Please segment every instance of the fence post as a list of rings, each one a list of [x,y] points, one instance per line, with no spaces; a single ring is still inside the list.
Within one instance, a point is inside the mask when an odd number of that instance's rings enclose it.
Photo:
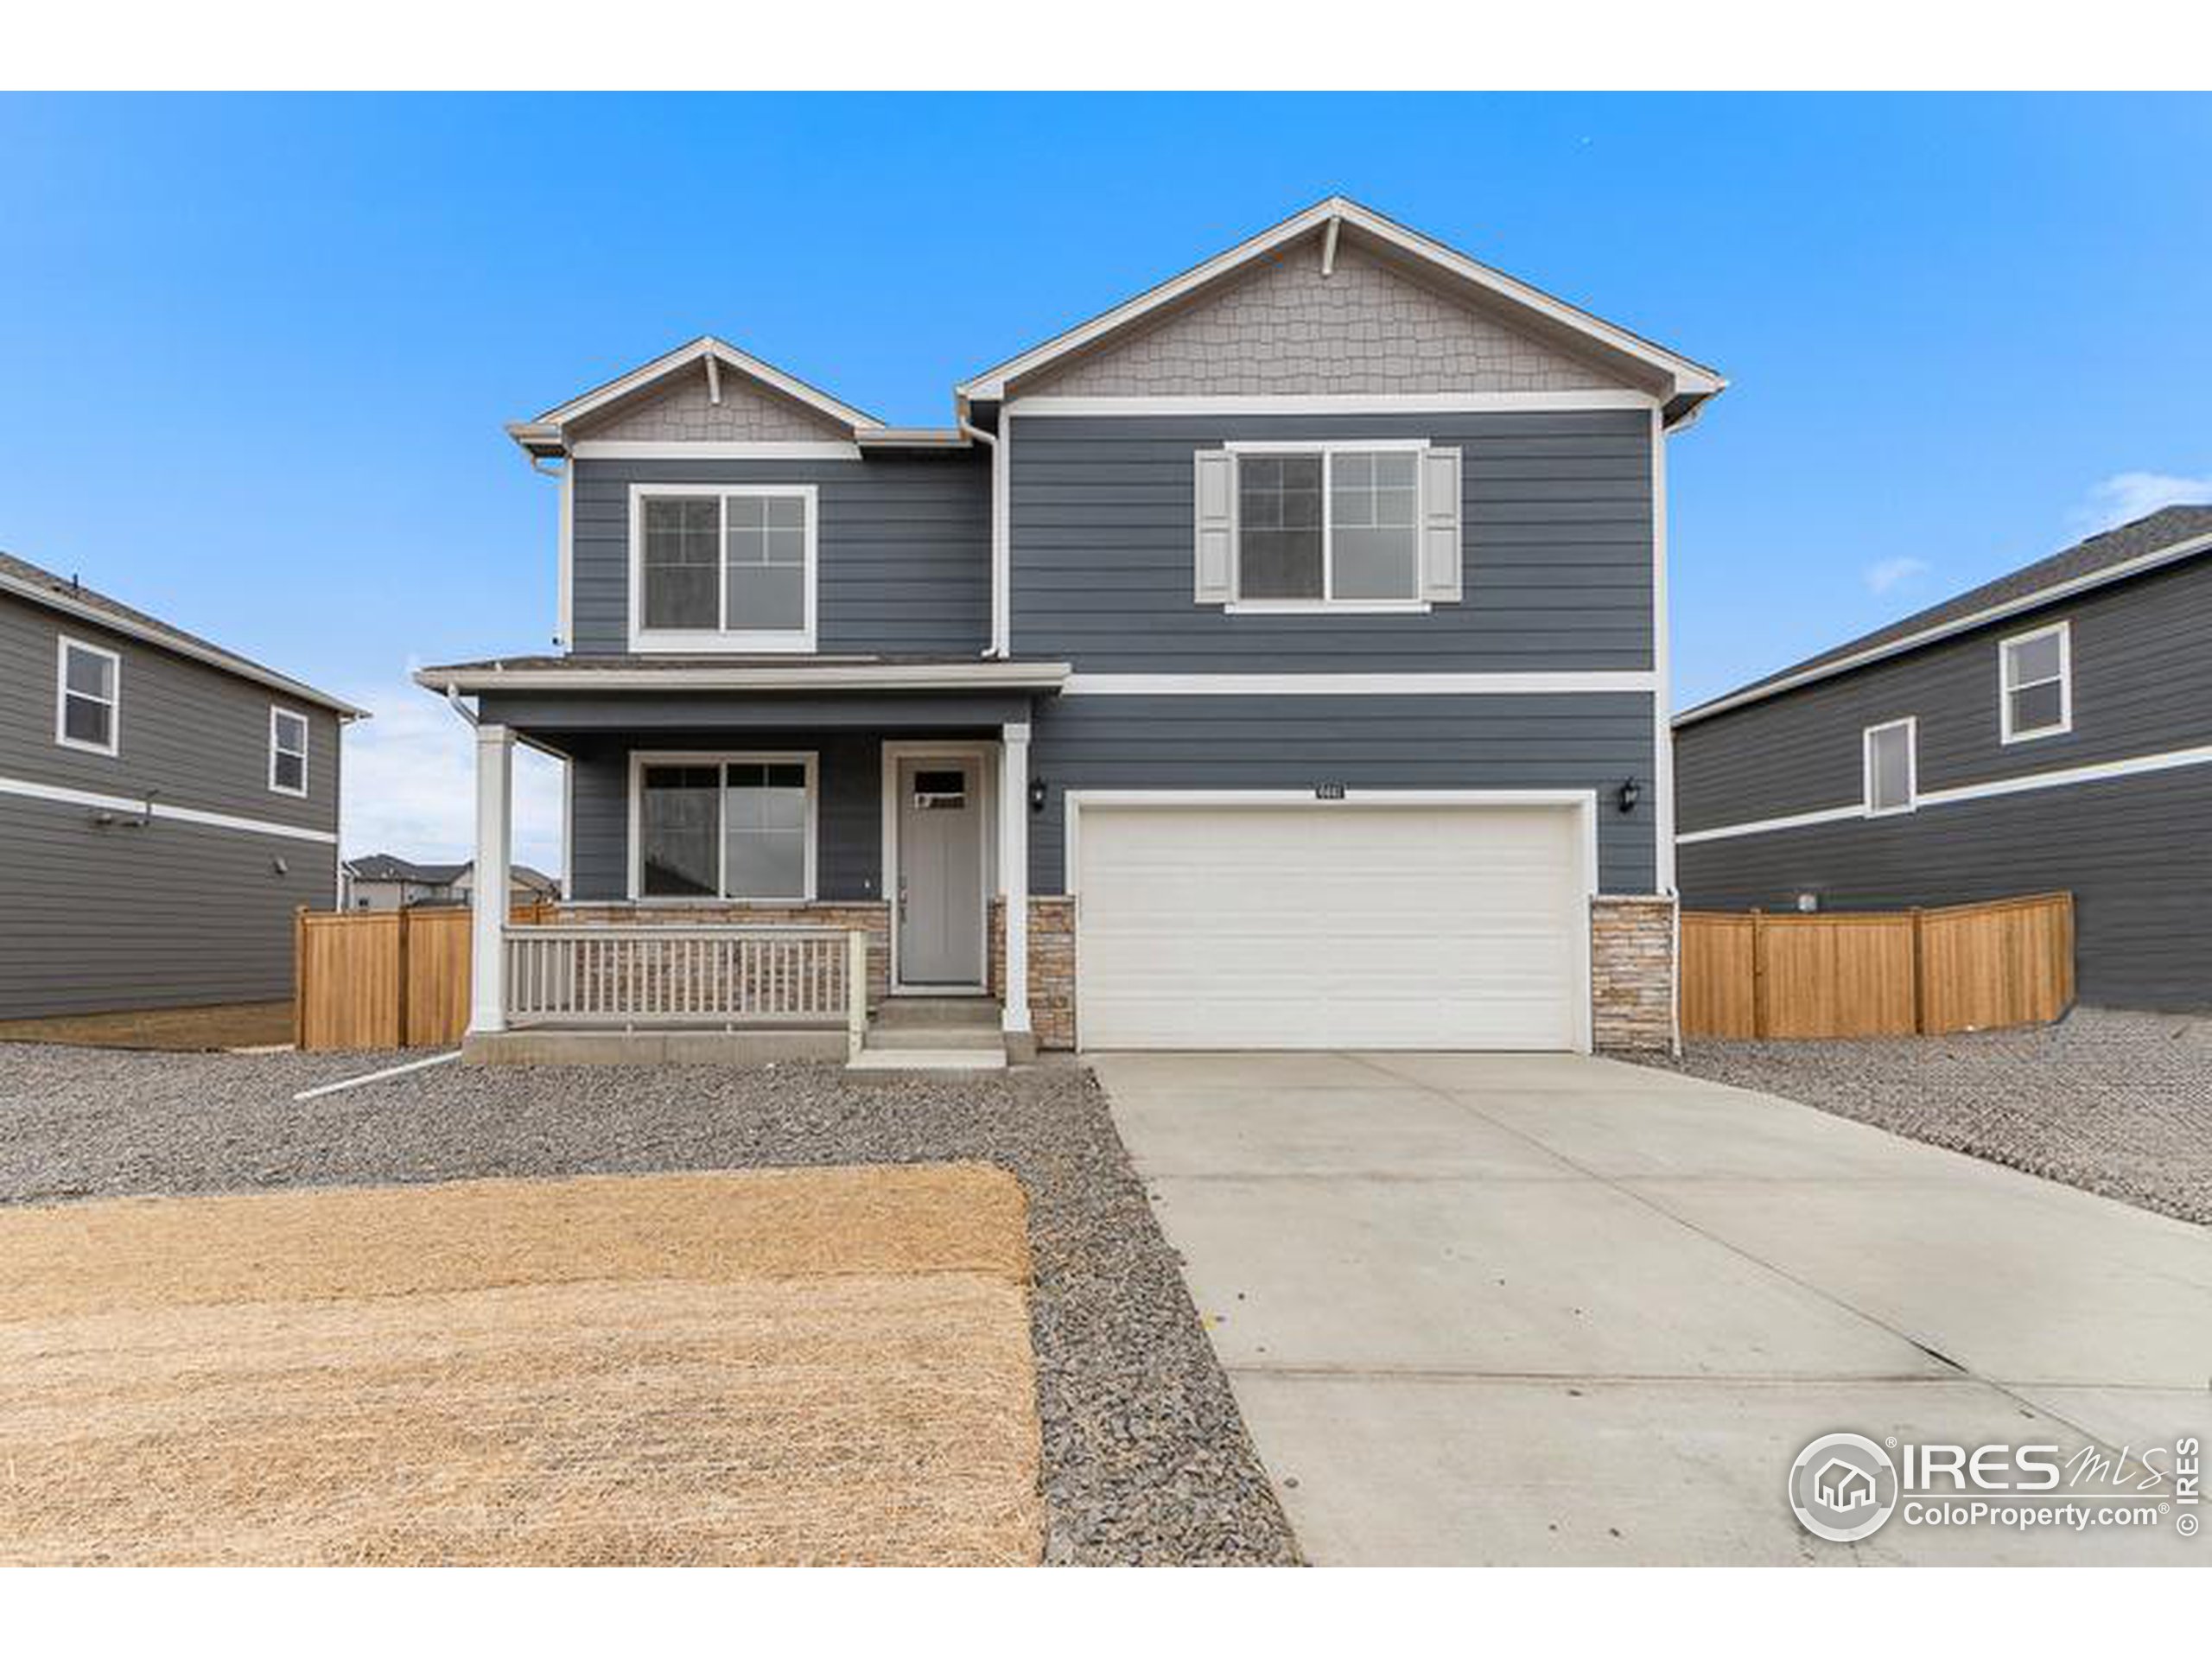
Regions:
[[[306,963],[307,906],[296,906],[294,934],[295,957],[293,1030],[295,1050],[304,1052],[306,1048]]]
[[[858,1057],[863,1045],[867,1020],[868,982],[868,938],[865,930],[855,929],[848,932],[848,1023],[849,1059]]]
[[[1923,907],[1916,906],[1910,909],[1912,936],[1911,969],[1913,979],[1913,1014],[1915,1034],[1928,1034],[1927,1003],[1928,980],[1924,958],[1923,921]]]
[[[1752,964],[1753,1037],[1756,1041],[1768,1038],[1768,996],[1766,988],[1766,963],[1765,925],[1763,912],[1756,907],[1751,912],[1752,925]]]
[[[412,925],[412,911],[404,904],[398,912],[397,942],[395,952],[397,988],[395,1032],[396,1046],[403,1050],[410,1046],[410,945]]]

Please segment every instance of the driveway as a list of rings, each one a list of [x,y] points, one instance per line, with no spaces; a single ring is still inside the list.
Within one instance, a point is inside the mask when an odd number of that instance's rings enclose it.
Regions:
[[[1113,1111],[1306,1552],[1318,1563],[2212,1562],[2212,1546],[2163,1523],[2150,1532],[1888,1526],[1857,1545],[1826,1544],[1800,1529],[1784,1497],[1789,1467],[1808,1441],[1837,1429],[1910,1443],[2171,1446],[2180,1434],[2212,1438],[2212,1239],[2204,1230],[1771,1097],[1669,1072],[1573,1056],[1126,1054],[1093,1057]]]

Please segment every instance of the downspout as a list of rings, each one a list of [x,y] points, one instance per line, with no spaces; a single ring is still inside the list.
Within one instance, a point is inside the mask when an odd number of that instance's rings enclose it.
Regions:
[[[976,425],[963,410],[957,416],[958,429],[967,436],[989,448],[992,458],[991,542],[992,574],[991,592],[991,639],[981,654],[986,659],[1003,659],[1009,655],[1010,557],[1007,503],[1006,463],[998,436]]]

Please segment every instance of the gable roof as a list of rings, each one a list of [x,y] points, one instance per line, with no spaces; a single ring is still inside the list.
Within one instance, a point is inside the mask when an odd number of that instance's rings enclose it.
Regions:
[[[209,642],[54,572],[0,551],[0,589],[54,611],[151,644],[267,687],[292,698],[332,710],[343,720],[368,718],[367,711]]]
[[[1506,308],[1617,360],[1624,359],[1667,385],[1666,401],[1678,419],[1727,385],[1717,372],[1469,257],[1345,197],[1333,195],[1142,293],[975,376],[957,388],[957,400],[964,413],[972,404],[1001,402],[1013,384],[1085,350],[1317,232],[1332,240],[1347,228],[1415,264],[1433,279],[1468,297]]]
[[[2171,506],[2113,529],[1689,709],[1673,720],[1676,728],[1808,684],[2183,558],[2212,550],[2212,504]]]
[[[468,866],[464,863],[423,864],[386,853],[376,853],[345,861],[345,868],[355,880],[372,881],[406,881],[429,885],[447,885]]]
[[[532,421],[510,423],[506,429],[517,443],[533,455],[561,454],[566,444],[565,429],[617,402],[704,363],[715,381],[724,368],[771,390],[855,434],[881,429],[882,422],[800,379],[711,335],[702,336],[548,410]]]

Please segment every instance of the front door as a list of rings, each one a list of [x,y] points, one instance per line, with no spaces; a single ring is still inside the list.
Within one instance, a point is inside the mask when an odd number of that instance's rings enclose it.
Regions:
[[[902,759],[899,766],[897,875],[894,894],[898,980],[903,987],[980,988],[984,979],[983,818],[980,764],[975,758]]]

